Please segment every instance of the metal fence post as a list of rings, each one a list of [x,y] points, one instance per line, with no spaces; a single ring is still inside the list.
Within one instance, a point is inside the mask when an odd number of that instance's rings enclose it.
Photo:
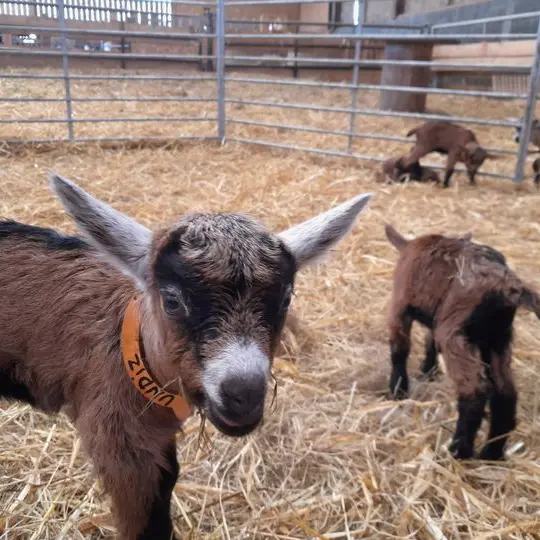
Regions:
[[[354,139],[355,121],[356,115],[355,111],[356,107],[357,90],[357,86],[359,82],[359,61],[361,57],[362,47],[362,41],[357,38],[355,42],[354,61],[351,94],[350,106],[351,110],[350,117],[349,133],[347,151],[351,152]],[[359,7],[359,16],[355,31],[356,36],[360,36],[362,33],[362,28],[365,20],[367,1],[365,0],[361,0],[361,7]]]
[[[72,108],[71,94],[69,74],[68,47],[68,41],[66,29],[65,9],[64,0],[58,0],[58,17],[61,34],[62,52],[62,64],[65,93],[66,109],[68,129],[68,136],[70,141],[74,141],[74,130]]]
[[[535,111],[538,89],[540,66],[540,19],[537,29],[537,35],[535,51],[535,56],[533,64],[531,68],[528,93],[526,106],[521,128],[519,151],[513,181],[518,183],[523,181],[525,164],[528,151],[529,141],[532,129],[532,125],[535,115]]]
[[[217,67],[216,72],[217,80],[218,102],[218,139],[222,145],[225,141],[226,116],[225,105],[225,4],[225,0],[217,0],[216,32],[217,40]]]

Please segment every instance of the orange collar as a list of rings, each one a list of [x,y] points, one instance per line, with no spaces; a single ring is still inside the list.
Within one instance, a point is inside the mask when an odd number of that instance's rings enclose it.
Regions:
[[[191,406],[182,396],[165,391],[153,378],[144,364],[144,354],[141,354],[140,323],[139,312],[135,297],[133,297],[128,304],[123,321],[121,337],[122,354],[126,371],[132,383],[141,394],[155,404],[172,409],[178,420],[185,421],[191,414]]]

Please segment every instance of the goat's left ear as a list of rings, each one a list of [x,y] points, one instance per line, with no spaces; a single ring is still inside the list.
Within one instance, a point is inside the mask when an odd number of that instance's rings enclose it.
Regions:
[[[90,195],[74,183],[53,173],[50,177],[51,187],[57,195],[65,208],[89,242],[115,267],[135,280],[141,289],[145,288],[152,238],[152,233],[145,227],[129,217]]]
[[[488,153],[490,152],[488,152],[486,155],[486,159],[495,160],[502,159],[500,158],[504,157],[498,154]]]
[[[367,205],[373,196],[370,192],[357,196],[336,207],[278,234],[278,235],[294,256],[299,269],[309,264],[314,264],[332,247],[336,244],[348,233],[357,217]]]

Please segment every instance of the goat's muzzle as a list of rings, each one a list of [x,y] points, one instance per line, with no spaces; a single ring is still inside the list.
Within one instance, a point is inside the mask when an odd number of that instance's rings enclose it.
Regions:
[[[205,396],[204,408],[209,419],[220,431],[231,436],[243,436],[254,430],[262,422],[269,376],[270,364],[270,359],[255,342],[247,343],[237,342],[228,345],[213,359],[205,366],[203,378],[203,385]]]

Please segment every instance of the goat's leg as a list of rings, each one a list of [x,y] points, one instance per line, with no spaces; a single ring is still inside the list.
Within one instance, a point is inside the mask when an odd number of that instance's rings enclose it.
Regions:
[[[458,419],[452,441],[449,447],[450,453],[457,459],[470,459],[474,453],[474,443],[483,418],[487,397],[487,387],[484,375],[484,366],[477,351],[466,340],[462,334],[453,333],[444,341],[439,340],[435,335],[445,359],[449,375],[456,387],[458,395],[457,403]],[[442,328],[440,334],[445,335]]]
[[[143,532],[137,536],[137,540],[170,539],[174,540],[173,530],[170,512],[171,499],[173,490],[179,474],[179,466],[176,453],[176,442],[173,440],[166,450],[167,468],[161,468],[158,493],[154,496],[151,507],[148,522]]]
[[[427,153],[420,148],[415,146],[411,151],[398,162],[397,167],[400,167],[402,171],[408,170],[412,165],[417,164],[420,168],[419,162],[420,158],[424,157]]]
[[[159,443],[155,438],[145,442],[141,434],[142,426],[128,426],[124,431],[118,419],[110,420],[112,428],[105,426],[94,433],[78,427],[86,447],[93,460],[97,474],[106,491],[112,497],[112,508],[118,532],[118,538],[122,540],[174,540],[170,508],[172,491],[178,476],[179,467],[176,455],[176,446],[174,437]]]
[[[455,152],[451,152],[448,154],[446,166],[443,186],[445,188],[449,187],[450,180],[454,172],[456,164],[458,160],[458,156]]]
[[[472,395],[467,394],[458,396],[457,404],[458,414],[458,420],[455,432],[449,448],[450,453],[457,459],[470,459],[474,453],[474,442],[479,428],[480,428],[484,413],[487,396],[485,392],[479,392]]]
[[[412,323],[412,319],[407,315],[403,313],[393,317],[390,323],[390,339],[391,361],[392,367],[390,381],[390,392],[394,397],[403,398],[408,395],[409,383],[407,372],[407,361],[410,349],[410,334]]]
[[[433,332],[429,331],[425,341],[425,357],[421,365],[421,373],[431,378],[436,373],[437,369],[437,358],[438,350],[434,339]]]
[[[493,390],[493,394],[490,400],[490,409],[491,415],[489,436],[486,444],[479,455],[480,459],[493,460],[500,460],[504,459],[504,450],[509,433],[516,427],[516,419],[517,393],[514,384],[510,366],[511,354],[511,348],[509,345],[502,355],[492,354]]]

